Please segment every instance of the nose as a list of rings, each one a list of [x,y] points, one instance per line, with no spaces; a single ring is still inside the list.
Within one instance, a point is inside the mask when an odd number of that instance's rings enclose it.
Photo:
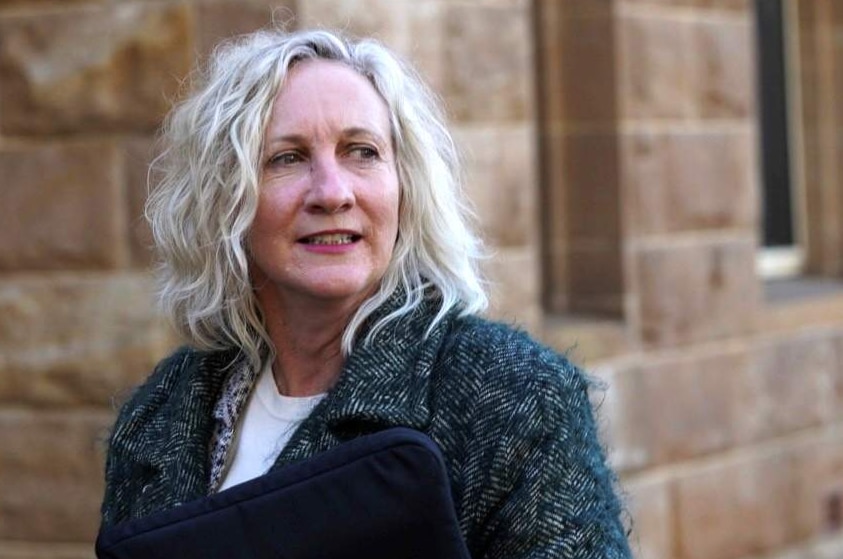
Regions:
[[[348,210],[354,205],[355,201],[351,178],[334,156],[324,156],[311,159],[311,183],[307,194],[306,206],[310,212],[332,214]]]

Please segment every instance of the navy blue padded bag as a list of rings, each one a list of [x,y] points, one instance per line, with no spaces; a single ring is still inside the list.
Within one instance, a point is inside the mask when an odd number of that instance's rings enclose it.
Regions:
[[[210,496],[186,503],[176,508],[101,530],[95,544],[98,559],[264,559],[354,559],[471,559],[458,527],[443,458],[437,445],[426,435],[406,428],[393,428],[346,442],[326,452]]]

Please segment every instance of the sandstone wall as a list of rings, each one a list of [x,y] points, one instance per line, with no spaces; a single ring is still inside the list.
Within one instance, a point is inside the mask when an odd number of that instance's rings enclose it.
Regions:
[[[754,3],[748,0],[625,0],[602,2],[539,2],[540,64],[543,72],[541,131],[545,147],[544,182],[552,208],[567,220],[548,229],[546,261],[548,284],[545,336],[559,347],[576,346],[572,354],[610,384],[600,400],[613,460],[621,473],[635,520],[633,539],[640,558],[729,559],[756,557],[841,557],[841,497],[843,489],[843,439],[840,431],[843,377],[843,301],[838,283],[816,297],[792,297],[795,291],[827,280],[799,280],[784,286],[763,281],[756,271],[760,194]],[[839,3],[790,1],[799,10],[796,58],[800,61],[804,119],[795,125],[797,158],[823,164],[798,167],[796,176],[815,205],[809,215],[813,241],[836,247],[840,186],[832,178],[839,164],[839,115],[840,31]],[[815,263],[812,272],[833,276],[837,256],[829,248],[824,267]],[[582,311],[602,314],[604,319],[584,318]]]
[[[148,233],[141,217],[146,191],[146,168],[157,126],[193,65],[204,58],[220,38],[264,26],[272,17],[298,25],[326,25],[377,36],[413,60],[448,102],[458,138],[470,153],[471,192],[498,255],[489,265],[491,276],[502,278],[496,299],[497,312],[539,326],[537,233],[533,217],[535,184],[530,8],[528,2],[444,2],[437,0],[300,1],[228,0],[214,1],[0,0],[0,449],[0,558],[91,558],[102,488],[102,440],[114,416],[114,405],[176,342],[153,310]]]
[[[759,194],[752,1],[748,0],[115,0],[0,0],[0,481],[0,558],[91,558],[102,488],[101,442],[119,400],[176,341],[153,310],[147,232],[140,216],[154,131],[189,71],[220,38],[260,27],[269,19],[334,26],[379,37],[414,61],[447,103],[457,139],[467,155],[468,188],[494,256],[488,263],[496,317],[519,322],[578,361],[609,382],[608,392],[596,395],[612,460],[619,469],[634,519],[633,544],[640,559],[719,559],[839,557],[843,492],[843,295],[836,288],[821,296],[784,302],[770,295],[755,271]],[[831,0],[802,1],[805,7],[806,137],[806,177],[826,217],[812,234],[824,241],[814,260],[827,263],[839,245],[836,176],[840,112],[836,110],[843,19]],[[834,273],[835,261],[815,269]]]

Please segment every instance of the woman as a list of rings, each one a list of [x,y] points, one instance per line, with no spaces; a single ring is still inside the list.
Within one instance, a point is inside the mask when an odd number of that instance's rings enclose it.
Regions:
[[[458,196],[456,151],[432,96],[412,71],[374,41],[353,42],[325,30],[295,33],[259,32],[216,51],[205,85],[171,112],[163,134],[168,147],[159,162],[163,175],[147,207],[162,263],[162,305],[192,345],[168,357],[122,409],[110,440],[103,511],[104,527],[170,508],[311,456],[358,435],[397,425],[428,434],[443,450],[461,530],[473,557],[627,557],[629,553],[610,474],[598,442],[584,376],[561,356],[512,329],[477,317],[488,303],[476,268],[480,245],[466,225],[466,211]]]

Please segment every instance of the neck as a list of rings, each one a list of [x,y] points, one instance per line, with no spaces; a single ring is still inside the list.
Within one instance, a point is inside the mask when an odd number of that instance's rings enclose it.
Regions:
[[[339,378],[344,362],[341,347],[342,335],[357,305],[295,300],[286,302],[273,291],[258,290],[257,294],[268,333],[273,343],[276,353],[273,365],[273,375],[279,392],[288,396],[307,396],[327,392]]]

